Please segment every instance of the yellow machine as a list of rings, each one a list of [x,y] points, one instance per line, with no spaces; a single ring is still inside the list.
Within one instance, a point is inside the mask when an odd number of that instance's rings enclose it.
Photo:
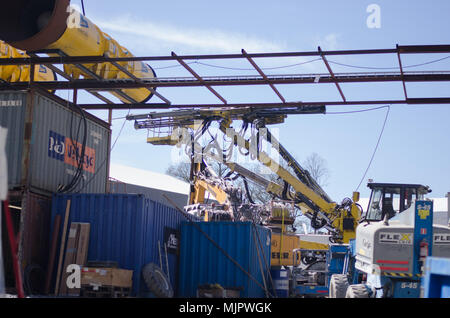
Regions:
[[[226,183],[225,179],[218,178],[212,170],[203,161],[199,163],[192,162],[191,169],[191,188],[187,206],[185,206],[185,211],[198,217],[202,218],[203,221],[234,220],[234,216],[232,204],[230,197],[235,197],[233,194],[236,189]],[[210,204],[206,202],[206,194],[208,191],[219,204],[214,203]]]
[[[349,243],[350,239],[355,238],[355,232],[361,213],[361,209],[356,203],[359,199],[359,193],[354,193],[352,199],[345,200],[340,204],[331,201],[322,189],[315,182],[312,182],[308,172],[300,167],[296,161],[281,145],[271,134],[270,138],[271,144],[277,146],[280,154],[287,162],[288,166],[292,168],[296,174],[295,176],[275,161],[265,151],[258,151],[254,154],[257,159],[285,182],[291,186],[294,190],[296,203],[302,210],[303,214],[310,218],[312,227],[317,229],[324,227],[333,233],[332,240],[337,243]],[[253,150],[248,140],[234,130],[231,126],[231,121],[225,119],[221,121],[220,130],[229,137],[234,139],[236,144],[244,148],[250,152]],[[270,185],[266,190],[271,193],[277,193],[279,190],[270,189]]]
[[[149,129],[159,127],[160,123],[177,127],[187,127],[195,121],[203,120],[203,127],[208,127],[212,120],[220,122],[219,128],[226,137],[233,141],[233,145],[247,152],[268,168],[282,180],[284,186],[271,182],[265,182],[253,174],[246,175],[246,177],[264,186],[267,192],[283,200],[292,200],[311,221],[311,226],[315,229],[325,228],[331,233],[330,241],[336,243],[347,243],[355,237],[355,232],[361,213],[361,209],[357,202],[359,198],[359,193],[353,193],[352,199],[346,198],[339,204],[331,200],[324,191],[310,175],[308,171],[302,168],[283,146],[276,139],[265,126],[275,118],[277,123],[282,122],[285,115],[282,108],[271,111],[267,110],[263,113],[247,109],[213,110],[184,110],[160,114],[158,120],[154,117],[156,114],[133,116],[128,116],[127,120],[135,120],[135,129]],[[287,164],[293,173],[273,159],[264,151],[252,145],[251,140],[245,138],[243,134],[235,130],[231,125],[234,119],[251,121],[259,131],[263,131],[267,140],[277,151]],[[190,138],[183,140],[177,136],[172,136],[180,143],[192,143]],[[236,169],[236,164],[226,161],[224,162],[231,170]],[[238,173],[242,174],[246,170],[241,167]],[[223,161],[222,154],[217,159]],[[161,120],[162,116],[166,120]]]
[[[30,65],[6,65],[4,66],[0,66],[0,79],[7,82],[11,82],[30,81]],[[0,58],[19,58],[28,57],[24,51],[15,48],[0,40]],[[47,67],[43,65],[35,65],[34,81],[52,81],[56,80],[56,74],[51,70]]]
[[[130,52],[107,34],[101,31],[99,27],[70,5],[70,0],[55,0],[51,1],[8,1],[2,4],[2,9],[0,13],[0,39],[14,47],[28,52],[35,51],[56,50],[70,56],[95,56],[118,57],[133,57]],[[64,65],[64,72],[76,79],[81,77],[107,79],[114,80],[130,78],[129,73],[134,77],[140,79],[151,79],[156,77],[152,68],[145,63],[132,61],[128,62],[120,62],[115,65],[111,63],[102,63],[75,65]],[[125,103],[144,103],[153,95],[154,88],[139,88],[134,89],[113,90],[109,92]],[[119,70],[118,65],[126,71]],[[57,53],[49,53],[50,56]]]
[[[271,245],[271,259],[270,266],[292,266],[294,263],[294,261],[299,262],[301,261],[299,259],[295,260],[293,258],[293,250],[300,248],[300,239],[298,235],[286,233],[281,233],[272,232]]]

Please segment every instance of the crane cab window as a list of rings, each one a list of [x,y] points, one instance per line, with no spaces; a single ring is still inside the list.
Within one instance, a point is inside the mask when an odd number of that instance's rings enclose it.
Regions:
[[[371,220],[381,220],[382,202],[382,196],[383,194],[382,189],[376,189],[372,191],[372,194],[370,199],[366,217],[366,219]]]
[[[423,200],[425,194],[431,192],[431,191],[428,187],[420,185],[396,184],[367,184],[372,191],[365,219],[371,221],[380,221],[384,219],[385,215],[387,215],[389,219],[409,208],[414,200]]]

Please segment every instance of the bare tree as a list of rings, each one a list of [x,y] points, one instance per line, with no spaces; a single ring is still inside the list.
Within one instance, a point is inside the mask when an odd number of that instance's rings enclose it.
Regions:
[[[174,177],[178,179],[189,183],[190,181],[190,174],[191,164],[187,162],[180,162],[178,163],[169,165],[169,166],[166,170],[166,174]]]
[[[321,187],[328,185],[328,182],[330,175],[329,169],[327,168],[327,164],[326,160],[316,153],[314,152],[306,158],[302,166],[307,170],[308,170],[311,175]]]
[[[327,166],[326,160],[316,153],[313,153],[307,157],[303,164],[303,168],[309,171],[309,172],[319,185],[325,186],[330,174],[329,170]],[[263,187],[248,180],[247,184],[248,192],[253,201],[258,204],[266,204],[274,197],[266,191]],[[184,162],[170,165],[166,170],[166,174],[173,176],[185,182],[190,182],[190,163]],[[253,164],[248,164],[244,165],[248,170],[261,175],[269,181],[283,185],[283,181],[279,177],[279,176],[257,163]],[[302,215],[300,211],[296,207],[296,220],[293,227],[300,233],[304,232],[304,228],[303,224],[305,224],[308,232],[312,231],[310,224],[309,219]],[[210,162],[209,165],[216,173],[219,177],[223,177],[228,171],[227,166],[219,162]],[[239,178],[234,181],[235,185],[239,187],[246,193],[243,178]],[[280,165],[289,171],[293,174],[293,172],[283,160]],[[265,169],[265,173],[261,173],[261,169]]]

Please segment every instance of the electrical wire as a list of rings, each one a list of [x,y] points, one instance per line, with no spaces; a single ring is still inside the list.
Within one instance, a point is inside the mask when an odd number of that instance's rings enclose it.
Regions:
[[[184,67],[180,64],[174,64],[176,65],[172,65],[161,67],[151,67],[155,70],[168,69],[173,68]],[[186,64],[188,65],[196,63],[195,61],[193,62],[187,62]]]
[[[122,124],[121,129],[120,129],[118,134],[111,148],[111,153],[114,148],[119,138],[120,137],[125,125],[125,124],[127,121],[126,117],[130,114],[131,110],[132,109],[129,109],[127,115],[126,114],[125,119]]]
[[[384,70],[388,70],[399,69],[399,66],[391,67],[380,67],[364,66],[348,64],[334,61],[328,59],[328,62],[334,64],[346,67],[363,69]],[[193,61],[186,64],[197,64],[209,67],[229,70],[244,71],[254,71],[254,68],[248,68],[230,67],[197,61]],[[275,67],[261,67],[260,70],[272,70],[288,68],[299,66],[311,63],[316,61],[321,60],[321,58],[317,58],[308,61],[291,64]],[[422,63],[403,66],[403,69],[423,66],[439,62],[450,58],[450,55],[445,57],[441,58]],[[171,68],[182,67],[183,66],[178,64],[164,67],[154,68],[155,69],[167,69]]]
[[[389,105],[384,105],[382,106],[366,109],[352,111],[334,112],[326,112],[326,114],[347,114],[358,113],[370,111],[376,110],[389,107]]]
[[[86,16],[85,11],[84,0],[81,0],[82,10],[84,16]]]
[[[75,111],[71,110],[70,132],[69,132],[71,140],[70,138],[75,157],[76,164],[76,170],[72,179],[67,185],[61,186],[58,190],[59,193],[66,193],[71,191],[75,189],[80,183],[82,180],[84,183],[83,168],[84,161],[87,139],[87,121],[83,109],[76,104],[75,103],[75,108],[79,111],[80,115],[80,119],[77,130],[76,138],[74,138],[73,133],[73,120]],[[81,150],[81,154],[78,154],[78,145],[77,145],[79,138],[81,126],[82,122],[84,125],[84,133],[82,141]],[[67,106],[68,108],[69,93],[68,91]]]
[[[399,66],[395,67],[380,67],[360,66],[342,63],[330,60],[328,60],[328,62],[334,64],[347,67],[363,69],[367,69],[386,70],[399,69]],[[438,62],[450,58],[450,56],[446,56],[446,57],[441,58],[426,62],[417,64],[403,66],[402,69],[418,67]]]
[[[379,136],[374,150],[368,165],[357,187],[355,191],[359,191],[358,190],[362,183],[371,165],[378,147],[381,140],[389,114],[390,110],[390,105],[385,105],[381,106],[367,109],[351,111],[335,112],[326,112],[326,114],[348,114],[364,112],[372,111],[380,109],[387,108],[387,110],[385,118],[383,124],[382,129]]]
[[[386,124],[389,115],[390,109],[390,105],[387,105],[387,110],[386,114],[381,131],[378,138],[376,145],[370,160],[368,165],[357,187],[355,191],[355,192],[358,191],[358,190],[362,183],[372,163],[377,150],[381,140]]]
[[[75,142],[72,135],[72,126],[71,129],[71,141],[73,149],[77,163],[76,171],[72,180],[69,184],[65,186],[57,192],[64,193],[69,192],[75,189],[79,185],[82,180],[84,181],[83,176],[83,167],[86,147],[87,137],[87,123],[83,108],[82,110],[77,104],[76,107],[80,113],[81,116],[77,131],[77,136]],[[84,123],[84,131],[81,148],[81,154],[78,155],[78,145],[75,144],[79,138],[80,127],[82,122]],[[73,117],[73,111],[72,113],[72,119]]]
[[[231,70],[252,71],[256,70],[253,68],[244,68],[232,67],[228,67],[217,65],[207,63],[196,61],[190,63],[194,63],[205,66],[217,68]],[[264,67],[266,68],[261,67],[260,69],[263,70],[273,70],[278,69],[289,68],[306,64],[321,60],[321,58],[317,58],[315,59],[303,62],[281,66],[275,67]]]
[[[79,193],[89,185],[94,179],[99,172],[103,167],[108,160],[108,156],[106,156],[106,157],[100,165],[101,166],[96,167],[96,171],[95,172],[83,186],[76,192]],[[111,153],[119,138],[120,137],[124,127],[127,120],[125,119],[119,132],[110,150],[110,154]],[[130,113],[131,109],[128,110],[128,114],[127,117]]]

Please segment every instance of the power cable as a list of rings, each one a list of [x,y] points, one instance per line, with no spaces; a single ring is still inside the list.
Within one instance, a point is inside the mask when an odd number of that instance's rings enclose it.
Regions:
[[[111,150],[111,153],[114,148],[122,132],[126,122],[127,122],[127,121],[126,117],[130,114],[131,110],[132,109],[129,109],[127,115],[126,114],[125,119],[122,124],[121,129],[120,129],[118,134],[112,146],[110,152]]]
[[[175,64],[177,65],[173,65],[162,67],[151,67],[155,70],[157,70],[166,69],[173,68],[184,67],[180,64]],[[189,63],[185,63],[188,65],[195,63],[197,62],[187,62]]]
[[[342,63],[330,60],[327,61],[331,63],[342,66],[354,68],[365,69],[387,70],[394,69],[399,69],[399,67],[380,67],[360,66]],[[434,60],[418,64],[409,65],[401,67],[404,69],[418,67],[438,62],[450,58],[450,55],[445,57]]]
[[[197,61],[191,63],[194,63],[205,66],[217,68],[231,70],[253,71],[256,69],[252,68],[246,68],[228,67],[217,65],[201,62]],[[321,60],[321,58],[317,58],[315,59],[303,62],[281,66],[275,67],[264,67],[266,68],[261,67],[261,70],[271,70],[287,68],[298,66],[314,62],[320,60]]]
[[[84,16],[86,16],[85,12],[84,1],[85,0],[81,0],[82,10]]]
[[[380,143],[381,138],[383,134],[387,120],[389,115],[390,109],[390,105],[384,106],[387,110],[386,114],[381,131],[378,138],[376,145],[370,160],[368,165],[357,187],[355,191],[355,192],[358,191],[358,190],[362,183],[371,165],[377,150]]]
[[[376,110],[389,107],[389,105],[386,105],[382,106],[366,109],[352,111],[334,112],[326,112],[326,114],[348,114],[364,112]]]
[[[398,69],[398,66],[394,67],[380,67],[364,66],[348,64],[334,61],[328,59],[328,62],[334,64],[346,67],[356,68],[363,69],[386,70],[391,70]],[[256,69],[252,68],[248,68],[230,67],[219,65],[212,64],[198,61],[194,61],[186,64],[197,64],[209,67],[229,70],[246,71],[252,71]],[[261,67],[261,70],[274,70],[278,69],[289,68],[306,64],[321,60],[321,58],[317,58],[308,61],[291,64],[275,67]],[[418,67],[439,62],[444,60],[450,58],[450,55],[445,57],[441,58],[422,63],[403,66],[402,69]],[[183,66],[178,64],[164,67],[154,68],[155,69],[166,69],[171,68],[182,67]]]
[[[106,157],[100,165],[101,166],[96,167],[96,171],[95,172],[90,178],[83,186],[83,187],[78,190],[77,193],[79,193],[89,185],[94,179],[99,172],[103,167],[108,160],[108,156],[106,156]],[[110,154],[111,153],[119,138],[120,137],[124,127],[127,120],[125,119],[119,132],[110,150]],[[128,110],[128,114],[127,117],[130,113],[131,109]]]

